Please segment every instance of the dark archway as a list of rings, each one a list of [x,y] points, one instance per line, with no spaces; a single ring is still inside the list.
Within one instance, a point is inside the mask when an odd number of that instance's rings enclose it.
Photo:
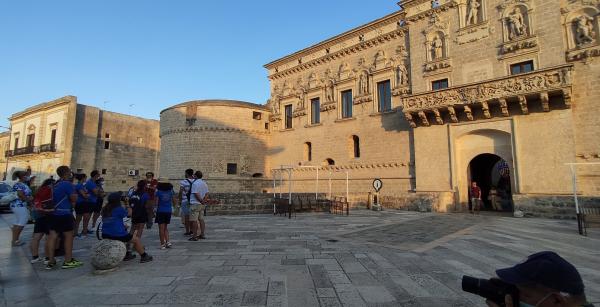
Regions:
[[[510,172],[507,162],[497,155],[485,153],[487,154],[481,154],[472,159],[469,165],[469,184],[475,181],[481,189],[482,206],[481,210],[513,212]],[[471,199],[469,196],[469,207],[472,208]]]

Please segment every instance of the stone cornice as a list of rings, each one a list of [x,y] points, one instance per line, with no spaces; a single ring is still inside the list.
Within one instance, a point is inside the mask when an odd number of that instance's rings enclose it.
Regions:
[[[313,68],[313,67],[342,58],[348,55],[362,51],[399,37],[404,37],[408,32],[407,27],[403,27],[381,35],[375,38],[356,44],[333,53],[328,54],[324,56],[285,70],[280,71],[268,77],[272,80],[277,79],[291,75],[298,72]]]
[[[30,114],[36,112],[50,109],[60,105],[67,104],[78,101],[76,96],[69,95],[51,101],[33,106],[22,111],[14,114],[8,119],[12,121]]]
[[[269,133],[268,131],[264,131],[251,129],[246,129],[227,127],[215,127],[209,126],[207,127],[192,127],[178,128],[168,129],[160,132],[160,137],[167,135],[179,133],[200,132],[222,132],[243,133],[264,135],[268,135]]]
[[[389,168],[393,168],[412,167],[414,163],[410,162],[368,162],[366,163],[354,163],[343,165],[319,166],[315,166],[322,170],[331,170],[333,171],[344,170],[373,169]],[[313,172],[316,168],[299,167],[301,168],[293,168],[292,171],[297,172]],[[277,168],[275,171],[279,171]]]
[[[357,37],[362,34],[376,29],[394,22],[397,22],[406,14],[402,11],[398,11],[393,13],[343,33],[309,47],[264,65],[265,69],[272,69],[278,66],[298,59],[322,49],[328,48],[344,41],[352,37]]]

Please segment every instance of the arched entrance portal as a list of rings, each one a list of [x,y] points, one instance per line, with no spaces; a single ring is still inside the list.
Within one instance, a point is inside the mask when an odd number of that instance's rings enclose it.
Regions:
[[[469,179],[469,185],[473,182],[477,182],[477,185],[481,188],[482,210],[494,211],[513,212],[512,198],[512,194],[509,164],[498,155],[487,153],[476,155],[470,162],[468,166],[467,175]],[[472,205],[469,196],[469,209]]]

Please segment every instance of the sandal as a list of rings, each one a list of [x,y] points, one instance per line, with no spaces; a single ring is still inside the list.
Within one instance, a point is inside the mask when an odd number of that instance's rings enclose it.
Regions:
[[[192,237],[187,240],[189,241],[196,241],[200,240],[199,236],[192,236]]]

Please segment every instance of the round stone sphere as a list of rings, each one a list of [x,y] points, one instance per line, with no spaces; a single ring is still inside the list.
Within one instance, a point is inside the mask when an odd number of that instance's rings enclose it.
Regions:
[[[119,241],[113,240],[109,240],[105,239],[100,241],[94,246],[92,250],[91,261],[92,266],[97,270],[107,270],[112,269],[118,266],[121,262],[125,256],[126,252],[126,247],[124,243]]]

